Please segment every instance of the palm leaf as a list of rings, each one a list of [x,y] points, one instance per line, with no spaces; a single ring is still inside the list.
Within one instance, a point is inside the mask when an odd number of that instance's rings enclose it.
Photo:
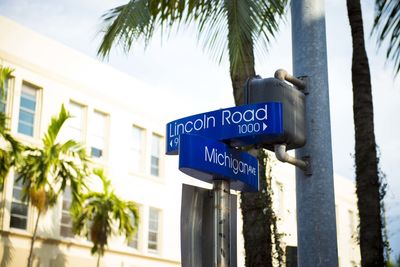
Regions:
[[[2,100],[5,100],[5,96],[6,96],[5,92],[6,86],[6,82],[11,76],[13,71],[14,71],[13,69],[8,67],[3,67],[1,64],[0,67],[0,94],[2,98]]]
[[[44,137],[43,140],[44,145],[50,148],[55,142],[60,130],[65,122],[65,121],[71,117],[65,108],[63,104],[59,113],[58,116],[56,116],[52,117],[50,124]]]
[[[64,192],[67,184],[71,184],[72,202],[80,202],[79,196],[84,185],[83,179],[87,172],[87,157],[82,145],[72,140],[69,140],[62,144],[56,142],[57,137],[63,125],[70,116],[62,104],[59,114],[52,118],[45,135],[42,140],[43,142],[43,147],[27,147],[24,149],[22,162],[17,169],[18,177],[18,181],[21,181],[24,186],[22,196],[23,200],[30,200],[32,192],[39,192],[44,190],[47,193],[48,205],[53,206],[56,202],[58,196]]]
[[[226,51],[229,51],[229,57],[232,68],[236,68],[238,64],[246,60],[246,46],[249,41],[255,43],[260,37],[265,45],[273,37],[278,28],[278,20],[284,12],[287,1],[278,1],[226,0],[222,1],[198,0],[179,1],[131,0],[126,4],[110,10],[103,15],[103,38],[97,54],[104,58],[108,56],[114,44],[122,46],[125,52],[129,52],[134,42],[143,38],[146,46],[154,33],[154,28],[158,27],[163,31],[170,32],[175,25],[178,29],[180,25],[194,23],[198,24],[199,40],[203,41],[205,47],[211,52],[212,56],[220,62],[225,57]],[[231,40],[229,47],[227,40]]]
[[[92,172],[102,181],[103,189],[99,192],[89,192],[82,197],[82,206],[74,206],[71,211],[73,215],[73,230],[76,234],[85,236],[91,240],[93,244],[91,251],[92,254],[97,253],[101,256],[103,255],[108,242],[108,237],[113,234],[113,224],[117,223],[117,234],[123,234],[129,239],[132,237],[138,226],[138,210],[136,206],[133,202],[121,200],[112,189],[110,180],[105,175],[103,169],[96,169]]]
[[[397,75],[400,71],[400,1],[396,0],[377,0],[375,6],[375,16],[373,30],[371,31],[377,35],[377,42],[380,47],[386,40],[388,41],[386,54],[386,58],[393,61],[395,74]]]
[[[0,111],[0,174],[0,191],[3,191],[4,182],[8,174],[11,167],[16,165],[19,161],[21,152],[23,147],[19,142],[12,137],[7,126],[8,124],[8,119],[5,113]],[[13,69],[0,65],[0,96],[3,102],[6,100],[6,84],[7,80],[12,76]]]

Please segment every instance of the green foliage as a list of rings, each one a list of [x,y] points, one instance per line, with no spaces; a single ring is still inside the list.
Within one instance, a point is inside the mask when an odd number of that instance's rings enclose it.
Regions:
[[[102,32],[104,37],[97,53],[103,57],[108,56],[114,44],[121,45],[126,53],[130,50],[135,41],[142,39],[148,44],[155,31],[159,28],[163,31],[171,32],[174,25],[178,30],[182,25],[193,23],[198,26],[199,39],[203,41],[204,47],[210,50],[212,55],[220,62],[228,51],[232,68],[236,69],[239,63],[246,61],[247,45],[251,39],[255,43],[260,40],[260,51],[266,49],[266,45],[278,29],[278,18],[283,15],[287,0],[256,1],[252,0],[183,0],[171,1],[149,0],[131,0],[126,4],[113,8],[103,15],[104,25]]]
[[[0,111],[0,191],[2,191],[4,184],[6,178],[11,167],[17,164],[21,158],[21,152],[23,147],[10,133],[8,126],[8,119],[5,113]],[[5,84],[7,79],[9,79],[13,71],[12,69],[6,67],[0,66],[0,94],[3,100],[5,100]]]
[[[387,59],[393,60],[396,76],[400,71],[400,1],[396,0],[375,0],[375,16],[373,30],[372,32],[377,35],[377,41],[379,45],[383,44],[386,39],[388,42],[386,54]]]
[[[11,77],[12,73],[14,70],[8,67],[3,67],[1,64],[0,66],[0,94],[3,100],[5,100],[5,95],[6,81]]]
[[[4,183],[7,176],[11,167],[16,165],[21,159],[21,153],[23,149],[23,145],[15,139],[13,137],[9,132],[9,130],[7,127],[7,118],[4,113],[0,112],[0,145],[1,143],[0,150],[0,191],[4,190],[3,189]]]
[[[103,188],[100,192],[89,192],[82,197],[82,206],[76,206],[72,209],[73,221],[73,231],[79,235],[86,236],[93,244],[91,251],[92,255],[96,253],[100,256],[103,256],[108,242],[108,238],[115,232],[120,235],[124,235],[128,240],[132,239],[138,225],[139,217],[137,206],[131,201],[125,201],[119,198],[112,189],[110,180],[108,180],[101,169],[97,169],[92,172],[101,180]],[[113,228],[114,223],[117,223],[117,229]]]
[[[41,212],[44,212],[55,204],[59,195],[63,192],[68,184],[70,184],[73,198],[73,203],[80,202],[80,194],[84,185],[83,179],[87,174],[87,166],[88,160],[85,149],[81,144],[73,140],[69,140],[63,143],[57,142],[58,135],[63,125],[70,116],[63,105],[59,114],[52,118],[47,130],[42,140],[43,145],[40,147],[26,147],[23,153],[23,161],[17,169],[18,179],[23,185],[22,200],[26,201],[31,200],[33,205]]]
[[[393,260],[389,258],[389,259],[386,263],[386,267],[400,267],[400,253],[397,257],[397,260],[396,258],[394,263],[394,261],[391,261]]]
[[[60,194],[64,192],[68,183],[71,187],[72,199],[72,205],[77,207],[80,203],[80,197],[84,183],[84,179],[87,175],[87,166],[88,160],[85,149],[81,144],[73,140],[69,140],[65,142],[58,142],[57,138],[62,127],[66,121],[70,117],[63,104],[58,115],[53,117],[42,140],[42,146],[38,147],[27,146],[23,149],[21,160],[16,166],[17,180],[23,185],[21,200],[26,201],[31,201],[32,206],[36,208],[38,212],[34,230],[31,241],[31,245],[28,260],[28,266],[32,266],[33,262],[33,246],[36,238],[37,228],[41,214],[45,213],[49,208],[55,205]]]
[[[230,73],[235,101],[237,105],[243,104],[243,96],[242,87],[245,81],[255,75],[254,64],[254,50],[265,53],[268,43],[278,29],[280,19],[284,13],[287,0],[256,1],[252,0],[179,0],[170,1],[149,0],[131,0],[126,4],[112,9],[103,15],[104,26],[102,31],[103,39],[98,51],[99,56],[108,57],[112,47],[119,44],[125,52],[130,51],[134,43],[139,40],[144,40],[146,46],[159,28],[162,34],[189,24],[196,25],[198,30],[198,37],[214,58],[219,62],[228,55],[230,66]],[[262,192],[253,195],[247,194],[242,194],[242,211],[243,217],[250,217],[248,223],[244,223],[243,230],[246,244],[252,248],[246,247],[246,258],[263,258],[264,264],[272,264],[271,256],[272,256],[271,242],[262,242],[271,239],[271,232],[270,209],[266,206],[268,201],[257,201],[266,199]],[[268,213],[265,217],[264,210]],[[249,254],[258,255],[253,257]],[[262,254],[266,257],[257,256]],[[268,225],[268,229],[264,228]]]
[[[400,253],[397,257],[397,260],[396,258],[395,262],[390,259],[387,261],[386,266],[389,267],[400,267]]]

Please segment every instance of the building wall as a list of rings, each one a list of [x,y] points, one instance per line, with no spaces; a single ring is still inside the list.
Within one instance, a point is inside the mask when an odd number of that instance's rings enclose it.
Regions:
[[[138,249],[128,247],[125,240],[120,237],[113,237],[102,261],[103,266],[139,267],[160,266],[180,266],[180,217],[181,183],[187,183],[210,188],[210,185],[185,176],[177,170],[177,156],[164,156],[164,134],[165,116],[163,109],[167,93],[156,88],[151,88],[146,84],[45,37],[39,35],[3,17],[0,17],[0,64],[15,69],[10,87],[7,112],[11,119],[10,123],[11,131],[20,140],[29,144],[40,145],[40,140],[52,116],[57,114],[62,103],[71,108],[71,102],[83,106],[82,129],[82,139],[87,145],[89,154],[94,134],[99,131],[96,121],[96,111],[106,116],[106,126],[104,132],[105,145],[102,158],[94,159],[95,165],[105,168],[107,175],[111,178],[116,191],[123,198],[137,202],[140,207],[141,217],[138,236]],[[62,218],[62,198],[56,207],[43,216],[39,228],[39,238],[35,245],[35,253],[42,266],[94,266],[97,259],[89,254],[91,243],[83,238],[68,238],[60,236],[60,222]],[[340,266],[359,266],[359,250],[355,240],[357,224],[357,217],[354,184],[343,177],[335,176],[335,184],[339,256]],[[30,239],[36,216],[34,209],[28,207],[27,230],[10,228],[10,224],[13,189],[13,173],[11,173],[1,197],[3,207],[0,212],[0,226],[1,230],[0,250],[1,266],[24,266],[27,258]],[[274,207],[279,218],[278,225],[279,231],[285,234],[282,239],[283,248],[297,246],[296,225],[296,209],[294,167],[280,163],[274,163],[273,170]],[[38,88],[35,128],[34,138],[18,133],[19,112],[22,87],[25,82]],[[143,131],[143,139],[141,170],[135,170],[131,152],[132,126],[140,127]],[[158,248],[155,253],[148,250],[149,213],[151,207],[159,211],[159,231]],[[159,171],[159,175],[151,175],[151,150],[153,133],[161,137]],[[243,239],[241,235],[241,214],[238,210],[238,266],[244,266]],[[68,125],[61,134],[64,139],[72,137],[72,130]],[[99,188],[94,183],[92,188]]]
[[[104,145],[102,158],[92,158],[94,165],[105,169],[107,176],[111,178],[117,194],[125,199],[134,201],[139,204],[141,217],[138,238],[138,249],[127,247],[126,241],[119,237],[113,237],[103,260],[103,266],[179,266],[180,258],[179,242],[180,180],[166,175],[164,155],[164,126],[144,103],[142,91],[149,89],[138,81],[109,67],[22,27],[4,18],[0,18],[0,30],[2,34],[0,45],[0,64],[14,68],[13,76],[9,88],[9,98],[7,104],[7,113],[11,119],[10,126],[12,134],[25,143],[33,145],[40,145],[40,139],[46,130],[52,116],[57,115],[62,104],[69,108],[72,101],[79,104],[83,109],[82,137],[90,153],[95,135],[104,130]],[[91,243],[82,238],[65,238],[60,235],[60,227],[62,203],[61,198],[57,206],[41,217],[38,232],[41,239],[35,245],[35,252],[44,266],[83,266],[94,265],[96,260],[89,254]],[[28,207],[28,218],[26,230],[10,228],[14,176],[11,172],[1,197],[4,205],[1,224],[3,245],[0,250],[3,259],[9,258],[13,262],[6,266],[24,266],[29,248],[30,233],[33,231],[36,214],[32,207]],[[33,138],[19,131],[22,84],[28,84],[37,88],[36,111]],[[132,126],[140,127],[143,132],[142,162],[140,170],[134,170],[131,154]],[[148,248],[149,240],[148,236],[150,209],[159,210],[159,215],[157,251],[152,251]],[[158,147],[160,158],[158,175],[151,175],[151,156],[153,135],[160,137],[161,142]],[[96,124],[96,112],[105,115],[105,129]],[[61,132],[61,139],[73,138],[68,123]],[[92,188],[99,187],[93,183]]]

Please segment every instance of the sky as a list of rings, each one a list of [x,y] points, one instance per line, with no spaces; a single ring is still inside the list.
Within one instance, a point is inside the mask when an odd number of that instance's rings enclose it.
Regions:
[[[197,36],[192,27],[187,27],[178,33],[168,36],[156,34],[147,48],[140,42],[134,45],[132,51],[127,55],[119,49],[114,49],[106,63],[152,86],[165,90],[168,94],[163,108],[166,119],[172,120],[185,116],[227,107],[234,106],[227,59],[217,63],[197,40]],[[393,68],[390,62],[386,62],[383,49],[379,50],[376,44],[374,36],[370,36],[374,9],[373,0],[366,0],[362,3],[367,52],[371,69],[374,111],[375,134],[380,153],[380,168],[386,176],[388,190],[385,198],[389,239],[394,255],[400,255],[400,173],[398,152],[400,148],[400,121],[398,117],[400,109],[400,78],[394,78]],[[101,17],[107,10],[120,4],[124,4],[128,0],[66,0],[62,1],[44,0],[0,0],[0,15],[7,17],[31,29],[58,41],[91,57],[99,59],[96,54],[100,41],[98,32],[101,28]],[[333,159],[334,172],[354,181],[354,134],[352,104],[351,66],[351,38],[346,9],[345,1],[326,0],[326,17],[328,66]],[[292,72],[290,15],[287,15],[281,25],[279,33],[271,43],[266,54],[257,55],[256,64],[256,72],[263,77],[272,77],[277,69],[282,68]]]

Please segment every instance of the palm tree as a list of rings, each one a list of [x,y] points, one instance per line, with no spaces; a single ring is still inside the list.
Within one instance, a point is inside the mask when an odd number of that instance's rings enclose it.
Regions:
[[[0,191],[2,191],[4,184],[6,178],[11,167],[14,166],[20,157],[19,156],[22,149],[22,145],[16,140],[12,136],[9,131],[7,121],[8,119],[5,113],[5,106],[2,102],[6,103],[6,86],[7,80],[11,77],[13,70],[7,67],[0,66],[0,94],[1,98],[0,105]]]
[[[99,56],[107,57],[113,45],[120,44],[127,53],[134,42],[142,37],[147,45],[158,26],[162,29],[171,30],[173,25],[177,26],[194,22],[198,27],[199,38],[203,40],[204,44],[219,61],[225,56],[227,51],[230,65],[230,74],[236,106],[244,103],[243,91],[242,87],[247,79],[255,76],[254,61],[254,52],[257,42],[263,50],[278,28],[278,20],[284,13],[287,0],[272,0],[268,1],[246,0],[192,0],[184,1],[130,0],[127,4],[119,6],[107,12],[103,17],[105,25],[103,39],[98,51]],[[264,181],[260,185],[260,193],[241,193],[241,204],[244,223],[243,231],[244,235],[247,266],[268,266],[272,264],[270,245],[271,227],[263,227],[270,222],[258,218],[263,211],[268,210],[266,199],[262,192],[269,192]],[[258,233],[259,228],[267,231],[264,236]],[[260,181],[266,180],[265,173],[261,173]],[[264,158],[259,161],[264,162]],[[273,214],[269,214],[270,219]],[[258,244],[254,248],[253,244]]]
[[[384,256],[383,258],[384,246],[382,231],[381,202],[383,199],[385,187],[380,178],[374,131],[373,110],[373,106],[371,90],[371,80],[368,59],[365,48],[363,27],[362,12],[359,0],[347,0],[347,7],[352,36],[353,49],[352,70],[353,98],[353,111],[355,130],[355,156],[356,178],[356,191],[358,199],[357,203],[358,207],[360,220],[359,231],[359,237],[361,253],[361,262],[362,266],[384,266]]]
[[[104,255],[105,249],[108,243],[108,239],[113,232],[113,224],[118,223],[117,233],[121,235],[125,235],[128,240],[132,239],[134,234],[137,229],[139,220],[138,209],[134,202],[130,201],[125,201],[119,198],[111,188],[111,182],[105,176],[103,170],[97,169],[92,172],[102,180],[103,189],[99,192],[90,192],[84,195],[82,199],[82,207],[77,206],[72,209],[73,221],[73,230],[76,234],[85,236],[92,241],[93,245],[91,252],[93,254],[97,253],[98,257],[97,262],[98,267],[100,263],[100,258]]]
[[[385,40],[389,38],[388,49],[387,47],[386,55],[387,59],[393,60],[395,72],[397,75],[400,71],[400,1],[396,0],[375,0],[375,17],[373,31],[377,35],[378,39],[378,44],[382,44]]]
[[[33,249],[37,234],[39,220],[41,215],[56,204],[59,195],[63,193],[67,185],[70,185],[72,196],[72,205],[79,205],[81,192],[84,185],[84,178],[87,172],[87,164],[88,160],[85,149],[81,144],[73,140],[69,140],[62,143],[58,142],[57,137],[63,125],[70,116],[63,105],[58,116],[52,118],[46,133],[42,139],[43,144],[42,147],[27,147],[23,152],[23,160],[21,164],[17,169],[18,176],[17,180],[23,185],[22,200],[26,201],[30,200],[32,205],[37,211],[37,216],[34,231],[31,240],[30,252],[28,259],[28,267],[32,267],[33,257]]]
[[[177,26],[194,22],[198,27],[199,39],[203,39],[204,45],[220,61],[228,51],[231,78],[236,105],[243,104],[243,93],[242,87],[247,79],[255,75],[254,64],[254,47],[258,40],[263,50],[278,29],[278,19],[283,15],[287,0],[256,1],[252,0],[227,0],[219,1],[205,0],[171,1],[149,0],[130,0],[127,4],[119,6],[108,11],[103,17],[105,25],[103,39],[98,51],[99,56],[107,57],[113,45],[122,45],[124,50],[128,52],[134,42],[143,37],[147,45],[158,27],[167,30],[171,30],[173,25]]]

